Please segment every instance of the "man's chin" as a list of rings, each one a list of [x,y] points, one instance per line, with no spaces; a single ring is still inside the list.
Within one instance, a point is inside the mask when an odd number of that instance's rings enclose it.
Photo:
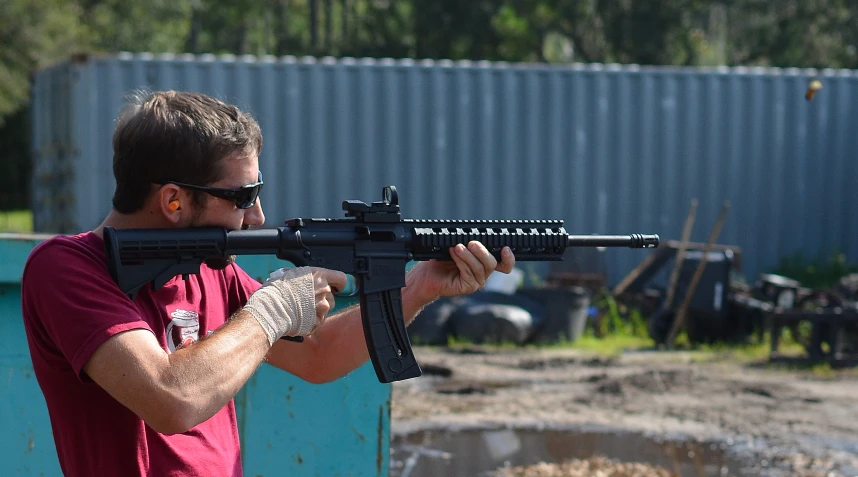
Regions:
[[[226,268],[235,262],[236,255],[232,255],[225,257],[215,257],[204,260],[204,262],[210,269],[217,270],[222,270]]]

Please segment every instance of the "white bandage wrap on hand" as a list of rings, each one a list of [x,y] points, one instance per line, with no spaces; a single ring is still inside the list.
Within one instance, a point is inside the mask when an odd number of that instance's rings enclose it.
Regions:
[[[262,287],[252,294],[244,308],[256,318],[268,336],[270,345],[283,336],[304,336],[310,334],[314,329],[317,323],[315,308],[315,292],[312,271],[309,267],[300,267],[291,269],[280,269],[272,273],[269,278],[263,283]]]

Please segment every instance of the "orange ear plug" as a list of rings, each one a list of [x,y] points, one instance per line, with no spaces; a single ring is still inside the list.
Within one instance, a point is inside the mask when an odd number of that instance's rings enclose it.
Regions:
[[[178,200],[174,200],[170,202],[168,206],[169,210],[174,211],[178,210],[180,205],[180,203]]]

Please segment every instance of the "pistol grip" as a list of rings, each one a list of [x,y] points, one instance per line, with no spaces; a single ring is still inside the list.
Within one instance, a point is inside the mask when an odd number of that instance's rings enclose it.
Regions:
[[[389,290],[360,294],[361,314],[362,322],[369,353],[377,376],[381,384],[422,376],[422,371],[413,353],[406,329],[402,309],[401,291],[397,288]]]

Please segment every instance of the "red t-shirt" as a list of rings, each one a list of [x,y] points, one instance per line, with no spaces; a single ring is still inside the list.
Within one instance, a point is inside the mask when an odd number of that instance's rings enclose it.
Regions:
[[[235,264],[219,272],[202,265],[200,275],[190,275],[187,281],[177,276],[156,292],[145,285],[133,302],[117,287],[107,271],[103,240],[91,232],[71,236],[57,236],[38,245],[27,260],[22,280],[22,313],[35,374],[45,397],[61,468],[66,476],[242,476],[239,438],[233,400],[209,419],[183,434],[163,435],[151,429],[136,415],[87,377],[82,368],[97,347],[114,334],[132,329],[144,329],[153,332],[167,354],[219,328],[260,285]]]

